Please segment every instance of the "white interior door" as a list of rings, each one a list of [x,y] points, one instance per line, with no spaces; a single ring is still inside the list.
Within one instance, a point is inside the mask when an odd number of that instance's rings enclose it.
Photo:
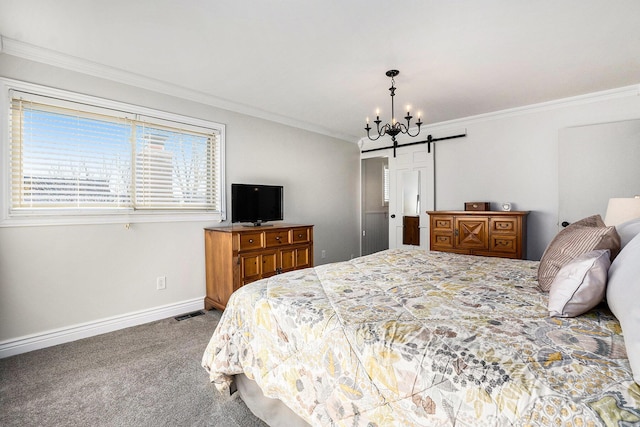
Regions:
[[[398,148],[396,158],[389,157],[390,188],[391,192],[389,202],[389,248],[415,248],[415,245],[403,245],[403,219],[405,215],[419,217],[420,248],[428,250],[429,246],[429,219],[426,211],[434,208],[434,158],[433,153],[428,153],[426,144]]]

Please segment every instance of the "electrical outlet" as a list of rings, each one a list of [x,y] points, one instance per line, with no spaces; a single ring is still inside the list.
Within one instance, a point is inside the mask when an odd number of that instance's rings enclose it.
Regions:
[[[156,286],[157,290],[162,290],[166,289],[166,276],[158,276],[156,282]]]
[[[327,251],[323,250],[321,252],[321,258],[324,259],[326,258],[326,252]]]

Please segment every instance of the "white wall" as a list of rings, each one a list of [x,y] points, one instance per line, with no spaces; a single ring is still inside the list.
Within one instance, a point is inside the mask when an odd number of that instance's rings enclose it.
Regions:
[[[464,201],[491,201],[493,209],[497,209],[500,202],[512,202],[513,210],[529,210],[527,255],[529,259],[540,259],[545,248],[558,231],[558,134],[561,129],[581,125],[631,119],[640,117],[640,99],[637,88],[621,97],[598,96],[584,98],[580,101],[550,104],[477,120],[455,123],[467,128],[467,137],[443,142],[437,145],[436,188],[437,209],[462,209]],[[604,171],[597,170],[593,172],[615,174],[616,170]]]
[[[29,335],[41,335],[53,330],[64,330],[98,321],[191,301],[200,304],[205,292],[203,227],[221,225],[214,222],[134,223],[128,231],[123,225],[98,225],[11,227],[0,228],[0,343],[15,342]],[[0,53],[0,76],[88,94],[226,124],[226,187],[228,203],[231,182],[283,184],[285,188],[285,222],[314,224],[315,264],[347,259],[359,253],[359,155],[357,146],[349,142],[215,108],[201,104],[6,55]],[[157,291],[155,282],[158,276],[167,276],[167,290]],[[326,259],[320,259],[321,250],[326,250]]]
[[[437,124],[423,128],[421,135],[439,137],[457,134],[466,128],[467,137],[436,142],[436,210],[463,210],[465,201],[490,201],[493,209],[498,211],[500,202],[511,202],[514,210],[529,210],[527,255],[528,259],[539,259],[548,244],[558,231],[558,134],[562,128],[640,118],[640,85],[605,92]],[[619,171],[613,170],[593,170],[605,178]],[[375,147],[365,141],[364,149]]]

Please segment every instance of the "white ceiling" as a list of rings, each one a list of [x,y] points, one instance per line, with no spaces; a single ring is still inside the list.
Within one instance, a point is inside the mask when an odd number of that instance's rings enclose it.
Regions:
[[[427,124],[640,83],[640,0],[631,0],[252,0],[0,0],[0,29],[6,54],[19,50],[10,46],[43,48],[47,58],[60,54],[65,63],[104,65],[105,74],[117,69],[131,76],[146,76],[192,98],[194,93],[202,94],[200,101],[294,125],[356,142],[364,133],[364,120],[378,108],[385,123],[390,117],[389,79],[384,72],[395,67],[402,73],[396,78],[396,107],[402,112],[408,103],[421,112]]]

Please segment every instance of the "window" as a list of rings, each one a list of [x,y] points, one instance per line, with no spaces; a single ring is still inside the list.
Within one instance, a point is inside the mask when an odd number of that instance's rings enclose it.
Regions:
[[[216,214],[224,220],[222,165],[224,134],[223,125],[73,94],[63,93],[56,96],[11,88],[9,94],[9,129],[8,150],[9,178],[8,217],[115,215],[165,214],[180,215],[199,213]],[[81,100],[65,99],[64,95]]]
[[[389,169],[387,164],[384,164],[383,167],[382,179],[383,179],[382,187],[383,191],[383,206],[388,206],[389,202],[390,192]]]

